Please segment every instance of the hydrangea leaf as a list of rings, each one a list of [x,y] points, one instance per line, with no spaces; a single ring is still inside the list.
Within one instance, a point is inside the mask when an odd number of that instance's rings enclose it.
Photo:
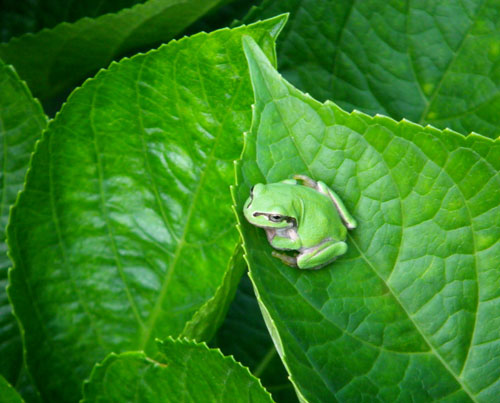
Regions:
[[[248,38],[245,43],[256,100],[251,133],[246,137],[245,150],[238,170],[237,207],[250,272],[266,322],[281,356],[302,398],[310,402],[377,400],[425,401],[432,400],[490,402],[500,395],[500,268],[500,141],[473,134],[466,137],[454,132],[357,112],[348,113],[329,101],[321,103],[296,89],[278,74],[254,41]],[[348,253],[319,271],[307,271],[286,266],[271,256],[271,248],[262,230],[245,222],[241,210],[252,184],[271,183],[288,178],[294,174],[304,174],[323,181],[338,193],[358,222],[358,227],[348,235]]]
[[[70,402],[78,399],[81,381],[87,377],[93,365],[111,352],[142,350],[151,355],[157,349],[153,339],[179,335],[198,309],[214,296],[225,278],[225,273],[239,237],[234,225],[229,187],[234,180],[233,161],[241,152],[243,131],[250,126],[252,94],[246,62],[241,45],[241,35],[252,35],[273,59],[274,40],[285,20],[283,16],[249,26],[200,34],[164,45],[157,50],[116,63],[74,92],[45,132],[35,151],[25,187],[12,211],[8,234],[10,251],[14,264],[10,277],[9,295],[23,327],[28,366],[45,400]],[[206,328],[213,326],[207,318]]]
[[[18,1],[14,0],[4,0],[2,3],[2,12],[0,15],[0,25],[2,28],[0,34],[0,41],[4,42],[8,41],[11,37],[19,36],[29,32],[33,33],[45,28],[51,28],[62,22],[74,22],[84,17],[94,18],[109,13],[117,12],[125,8],[131,7],[136,4],[145,2],[147,0],[112,0],[104,2],[100,0],[89,0],[82,2],[70,2],[62,0],[39,0],[31,2]]]
[[[94,368],[90,378],[84,385],[84,398],[82,402],[130,402],[145,403],[190,401],[195,402],[272,402],[270,395],[260,384],[259,380],[250,374],[248,370],[231,357],[223,356],[219,349],[210,349],[204,344],[197,344],[191,341],[168,339],[159,343],[159,355],[153,360],[141,352],[128,352],[118,355],[112,354]]]
[[[7,224],[10,206],[15,202],[17,194],[22,188],[30,156],[36,140],[40,137],[43,130],[47,124],[47,119],[38,101],[33,98],[25,83],[21,81],[13,68],[0,62],[0,110],[1,164],[2,168],[0,173],[2,184],[1,195],[0,216],[0,373],[10,382],[15,383],[19,374],[22,362],[21,351],[21,341],[16,321],[12,314],[6,291],[7,281],[7,271],[11,264],[7,254],[7,246],[5,242],[5,229]]]
[[[448,127],[465,135],[473,131],[494,138],[500,136],[500,14],[500,3],[496,0],[479,0],[415,1],[411,2],[375,0],[370,1],[332,0],[264,0],[260,8],[254,8],[244,20],[245,22],[290,11],[290,21],[278,43],[279,69],[289,81],[321,101],[330,99],[348,111],[355,109],[372,114],[381,113],[399,120],[403,118],[422,124],[430,124],[443,129]]]
[[[5,378],[0,375],[0,403],[22,403],[23,401],[22,399],[16,391],[5,379]]]
[[[298,401],[292,384],[275,348],[262,317],[249,277],[245,275],[241,279],[234,299],[222,325],[218,330],[211,344],[221,349],[222,353],[226,355],[232,355],[239,362],[248,367],[253,374],[260,379],[265,388],[269,391],[276,402],[290,403]]]
[[[95,18],[83,18],[73,23],[62,23],[53,28],[13,38],[9,42],[0,44],[0,56],[5,62],[14,65],[22,79],[26,80],[34,95],[44,100],[48,99],[72,88],[97,70],[107,66],[112,60],[145,47],[168,41],[210,10],[219,4],[220,0],[148,0],[142,4],[138,4],[133,7]]]

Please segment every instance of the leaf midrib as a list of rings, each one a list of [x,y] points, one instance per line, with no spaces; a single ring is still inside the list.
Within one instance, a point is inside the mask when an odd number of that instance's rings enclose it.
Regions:
[[[190,224],[196,203],[204,183],[208,171],[215,157],[215,152],[223,132],[225,122],[233,108],[235,102],[242,87],[243,80],[240,80],[237,88],[234,93],[232,101],[227,109],[223,119],[222,119],[211,150],[210,154],[206,160],[205,167],[201,175],[194,193],[186,218],[186,223],[183,229],[182,235],[177,245],[172,262],[169,268],[164,282],[160,291],[160,294],[156,302],[140,342],[140,349],[144,350],[148,344],[152,332],[159,315],[166,294],[176,268],[178,260],[186,243],[186,237]],[[173,62],[173,79],[176,97],[179,99],[178,91],[177,70],[177,62],[180,52],[178,52]],[[202,83],[202,92],[205,99],[210,108],[212,107],[207,98],[205,88]],[[203,83],[203,78],[200,71],[199,76],[200,82]],[[200,62],[197,56],[197,61]]]

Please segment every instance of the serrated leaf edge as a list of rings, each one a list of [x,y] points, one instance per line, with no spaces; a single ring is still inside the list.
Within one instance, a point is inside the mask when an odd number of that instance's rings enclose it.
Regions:
[[[22,89],[28,97],[32,99],[35,107],[41,114],[44,117],[45,127],[40,134],[38,138],[35,142],[28,162],[28,166],[24,176],[23,185],[22,189],[18,191],[14,203],[9,206],[8,222],[5,228],[5,243],[7,247],[7,251],[6,252],[11,264],[7,271],[7,286],[4,288],[9,302],[11,313],[17,323],[19,332],[22,342],[22,355],[23,363],[26,368],[27,376],[33,381],[32,376],[28,368],[26,361],[24,337],[25,331],[13,305],[10,295],[11,274],[10,273],[13,268],[13,260],[8,247],[8,231],[10,224],[10,218],[13,207],[18,203],[19,197],[24,190],[25,183],[31,166],[31,160],[38,143],[47,129],[50,122],[50,120],[46,114],[39,99],[33,96],[25,80],[21,79],[13,65],[5,63],[0,58],[0,68],[5,68],[20,85]],[[35,394],[40,397],[38,390],[35,388]]]
[[[134,14],[139,9],[138,16],[141,12],[140,9],[150,7],[154,7],[154,3],[165,3],[161,0],[149,0],[143,3],[137,3],[133,6],[124,8],[117,11],[103,14],[96,17],[91,17],[85,16],[73,22],[63,21],[52,27],[47,27],[35,32],[27,32],[21,35],[13,37],[6,42],[0,43],[0,47],[8,47],[12,44],[16,44],[28,40],[32,40],[45,35],[58,34],[58,32],[67,28],[73,28],[77,27],[77,29],[86,24],[92,24],[100,23],[106,19],[118,19],[122,17],[126,14]],[[170,4],[165,8],[169,8],[180,4],[184,4],[187,2],[180,0],[177,1]],[[217,7],[218,3],[211,7],[213,8]],[[211,8],[207,10],[207,12],[211,10]]]
[[[209,33],[202,31],[191,36],[185,36],[179,39],[174,39],[161,45],[157,48],[144,52],[139,52],[130,57],[125,57],[117,61],[112,61],[108,67],[102,68],[92,77],[87,78],[82,84],[73,90],[52,119],[48,119],[47,124],[40,136],[36,141],[29,159],[28,167],[25,174],[23,188],[18,193],[14,202],[9,209],[9,216],[5,231],[5,242],[7,246],[7,254],[11,263],[7,273],[8,282],[6,291],[12,313],[15,318],[19,328],[23,346],[23,362],[27,370],[28,375],[33,384],[36,385],[30,371],[30,366],[27,360],[27,352],[25,339],[26,331],[20,319],[15,310],[11,293],[12,276],[17,268],[11,252],[12,248],[10,244],[12,221],[11,219],[19,204],[20,200],[25,192],[25,186],[33,168],[32,164],[34,157],[38,152],[40,145],[48,139],[48,133],[59,115],[67,108],[71,105],[73,99],[78,92],[103,76],[110,74],[123,63],[128,63],[138,58],[147,56],[162,51],[162,49],[175,43],[181,43],[192,38],[214,35],[215,33],[247,28],[266,22],[270,23],[274,21],[279,22],[271,33],[277,37],[285,25],[287,18],[287,14],[282,14],[268,19],[257,21],[253,23],[234,28],[227,27],[213,31]],[[32,96],[36,101],[45,116],[46,115],[39,100]],[[30,94],[32,94],[24,80],[20,80]],[[36,394],[40,397],[40,392],[36,388]],[[198,311],[196,311],[190,321],[193,320]],[[13,66],[3,63],[7,66]]]
[[[330,100],[323,102],[318,101],[309,94],[301,91],[291,84],[275,69],[278,76],[292,92],[303,96],[318,106],[327,106],[353,117],[369,118],[376,123],[390,122],[395,124],[397,128],[406,126],[411,127],[418,128],[423,132],[431,133],[439,137],[445,134],[461,142],[462,144],[468,140],[484,141],[488,143],[500,144],[500,137],[494,139],[472,131],[468,134],[464,135],[449,128],[439,129],[429,124],[424,126],[406,119],[396,120],[391,117],[379,114],[373,116],[355,109],[350,112],[346,111]],[[264,305],[253,279],[250,261],[248,257],[248,253],[242,231],[240,217],[237,210],[236,191],[232,190],[233,204],[233,208],[238,223],[237,228],[240,234],[244,251],[244,257],[249,269],[249,275],[260,306]],[[244,145],[239,159],[234,161],[235,169],[235,178],[236,186],[239,186],[239,179],[240,167],[247,148],[248,139],[251,135],[255,120],[256,99],[252,105],[252,121],[250,130],[244,133]],[[449,367],[447,362],[444,361],[440,354],[437,354],[434,348],[424,335],[422,335],[430,350],[463,389],[472,401],[476,401],[474,396],[468,388],[455,374]],[[289,378],[298,394],[300,401],[309,402],[300,392],[298,387],[286,362],[286,357],[283,351],[280,357],[289,374]],[[274,322],[270,317],[270,324],[274,330],[269,329],[271,336],[275,335],[280,339],[275,341],[275,345],[282,345],[281,338]],[[253,41],[251,37],[247,39],[244,36],[243,41]],[[398,298],[394,296],[400,305]]]
[[[154,340],[161,346],[167,341],[179,345],[187,345],[202,349],[214,355],[222,357],[223,361],[239,367],[254,381],[259,385],[269,398],[270,402],[274,402],[271,395],[262,384],[260,379],[256,377],[250,372],[249,368],[245,366],[236,360],[233,355],[224,355],[219,348],[210,348],[206,342],[198,342],[194,340],[183,337],[174,338],[170,336],[163,340],[158,339]],[[85,397],[83,394],[85,387],[91,383],[94,376],[98,374],[101,370],[111,362],[115,361],[121,357],[137,357],[149,362],[156,366],[163,367],[168,366],[168,362],[162,362],[153,359],[147,356],[144,351],[125,351],[127,352],[119,353],[111,352],[101,361],[95,364],[88,378],[82,383],[82,393],[83,397],[80,403],[85,402]]]

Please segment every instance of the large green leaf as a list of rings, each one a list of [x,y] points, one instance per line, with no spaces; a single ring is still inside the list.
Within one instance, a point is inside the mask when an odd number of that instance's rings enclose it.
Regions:
[[[449,127],[464,134],[474,131],[495,138],[500,135],[500,13],[499,0],[473,0],[465,2],[460,0],[418,1],[380,0],[364,1],[340,0],[264,0],[261,8],[253,10],[244,21],[248,21],[291,11],[290,21],[278,43],[278,56],[280,71],[294,84],[321,100],[331,99],[347,110],[358,109],[370,114],[381,113],[399,120],[404,118],[423,124],[428,123],[440,128]]]
[[[118,355],[112,354],[94,368],[90,380],[84,384],[84,402],[135,402],[140,403],[175,402],[272,402],[270,395],[262,387],[258,379],[252,376],[249,371],[231,358],[223,356],[219,350],[210,349],[204,344],[199,344],[186,340],[175,340],[167,339],[159,345],[160,354],[154,361],[141,352],[129,352]]]
[[[233,356],[239,362],[248,367],[253,374],[260,379],[265,388],[271,393],[276,402],[290,403],[297,400],[293,386],[288,379],[288,375],[279,357],[263,320],[249,277],[245,275],[241,279],[235,298],[231,305],[224,322],[220,328],[211,344],[220,348],[223,354]]]
[[[47,123],[47,119],[39,103],[32,96],[25,83],[21,81],[12,67],[6,65],[0,61],[0,126],[1,150],[0,154],[1,168],[0,177],[2,182],[0,212],[0,374],[7,378],[13,384],[17,379],[22,362],[21,353],[21,342],[17,324],[12,314],[6,291],[7,279],[7,271],[11,264],[6,252],[5,231],[10,207],[14,202],[23,185],[30,155],[33,149],[35,141],[39,138]]]
[[[19,74],[28,84],[35,96],[45,99],[55,96],[77,84],[99,69],[105,67],[114,59],[141,48],[168,41],[181,32],[193,22],[217,5],[221,0],[149,0],[143,4],[112,14],[106,14],[94,19],[84,18],[74,23],[62,23],[51,29],[45,29],[34,34],[27,34],[0,45],[0,58],[10,64],[14,65]]]
[[[282,180],[294,174],[304,174],[326,183],[338,192],[360,225],[348,235],[348,253],[321,270],[303,271],[286,266],[271,256],[271,249],[262,230],[249,224],[239,215],[250,271],[265,317],[281,356],[301,394],[310,402],[345,400],[420,401],[439,400],[492,402],[500,395],[500,197],[500,143],[478,135],[463,136],[448,130],[443,131],[381,116],[370,117],[359,112],[347,113],[331,102],[322,104],[297,90],[279,75],[253,41],[245,41],[256,101],[251,134],[247,138],[239,176],[237,199],[239,212],[252,184]]]
[[[23,401],[19,395],[11,385],[0,375],[0,403],[22,403]]]
[[[239,238],[234,225],[228,186],[234,181],[233,161],[241,152],[242,132],[250,126],[252,94],[246,63],[241,46],[241,35],[252,35],[274,58],[274,39],[285,22],[282,16],[250,26],[200,34],[163,46],[156,51],[114,64],[73,93],[61,111],[51,123],[35,151],[25,188],[12,212],[8,233],[10,250],[14,263],[9,294],[25,332],[28,365],[46,401],[69,401],[77,400],[81,381],[88,375],[94,363],[112,351],[143,350],[150,354],[155,350],[154,338],[180,334],[197,310],[219,291],[224,293],[223,281],[230,281],[225,272]],[[207,332],[212,332],[212,320],[219,313],[213,310],[206,320]],[[220,302],[220,310],[228,305]]]

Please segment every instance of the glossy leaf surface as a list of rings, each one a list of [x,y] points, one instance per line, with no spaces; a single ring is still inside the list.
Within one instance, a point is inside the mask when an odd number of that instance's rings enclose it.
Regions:
[[[294,88],[279,75],[250,38],[245,42],[256,99],[252,130],[247,139],[239,174],[238,212],[248,196],[250,186],[259,182],[272,183],[297,174],[304,174],[326,183],[339,194],[360,225],[348,235],[348,253],[317,272],[287,267],[271,256],[271,248],[262,230],[246,223],[239,215],[251,275],[268,325],[286,366],[304,398],[311,402],[376,400],[389,401],[427,401],[434,400],[491,402],[500,395],[500,268],[500,142],[476,135],[463,136],[451,131],[419,126],[408,121],[398,122],[383,116],[370,117],[359,112],[347,113],[331,102],[322,104]]]
[[[16,382],[22,362],[21,353],[21,343],[17,323],[12,315],[6,291],[7,281],[7,271],[11,264],[7,254],[7,246],[5,242],[5,229],[7,224],[10,206],[14,203],[18,192],[21,190],[28,165],[29,158],[34,146],[35,142],[40,136],[47,123],[47,119],[39,103],[32,96],[25,83],[21,81],[12,67],[4,64],[0,60],[0,126],[1,150],[0,154],[1,164],[1,179],[2,187],[1,191],[0,220],[0,374],[7,378],[10,382]]]
[[[239,364],[231,357],[226,357],[218,350],[210,349],[204,344],[197,344],[192,341],[167,339],[159,345],[160,354],[154,361],[141,352],[131,352],[109,356],[94,368],[90,380],[84,384],[84,402],[162,402],[272,402],[270,396],[260,384],[257,378],[253,377],[248,370]]]
[[[129,9],[124,9],[114,14],[106,14],[94,19],[84,18],[74,23],[62,23],[51,29],[45,29],[34,34],[27,34],[0,45],[0,58],[15,67],[22,79],[26,80],[34,95],[43,99],[47,99],[73,87],[101,68],[107,67],[111,61],[129,52],[133,52],[144,47],[168,41],[181,32],[194,21],[218,4],[220,0],[149,0],[143,4],[139,4]]]
[[[74,92],[38,143],[25,189],[12,213],[8,233],[10,249],[15,266],[11,273],[10,297],[24,328],[28,365],[44,398],[50,401],[73,401],[77,399],[82,381],[95,363],[113,351],[144,350],[150,355],[155,349],[154,339],[180,334],[198,309],[215,295],[225,277],[228,264],[239,238],[234,225],[229,188],[234,179],[233,162],[240,155],[243,131],[250,126],[251,91],[247,66],[241,46],[241,35],[252,35],[273,58],[274,40],[285,20],[280,17],[247,27],[198,35],[165,45],[156,51],[114,64]],[[206,327],[212,326],[210,316]]]
[[[473,0],[465,2],[460,0],[416,1],[286,0],[264,0],[261,8],[255,9],[245,18],[246,22],[290,11],[290,20],[278,43],[279,70],[295,85],[320,100],[331,99],[348,111],[355,109],[372,114],[381,113],[399,120],[403,118],[422,124],[429,124],[441,128],[449,127],[466,135],[473,131],[495,138],[500,136],[500,14],[500,3],[496,0]]]

